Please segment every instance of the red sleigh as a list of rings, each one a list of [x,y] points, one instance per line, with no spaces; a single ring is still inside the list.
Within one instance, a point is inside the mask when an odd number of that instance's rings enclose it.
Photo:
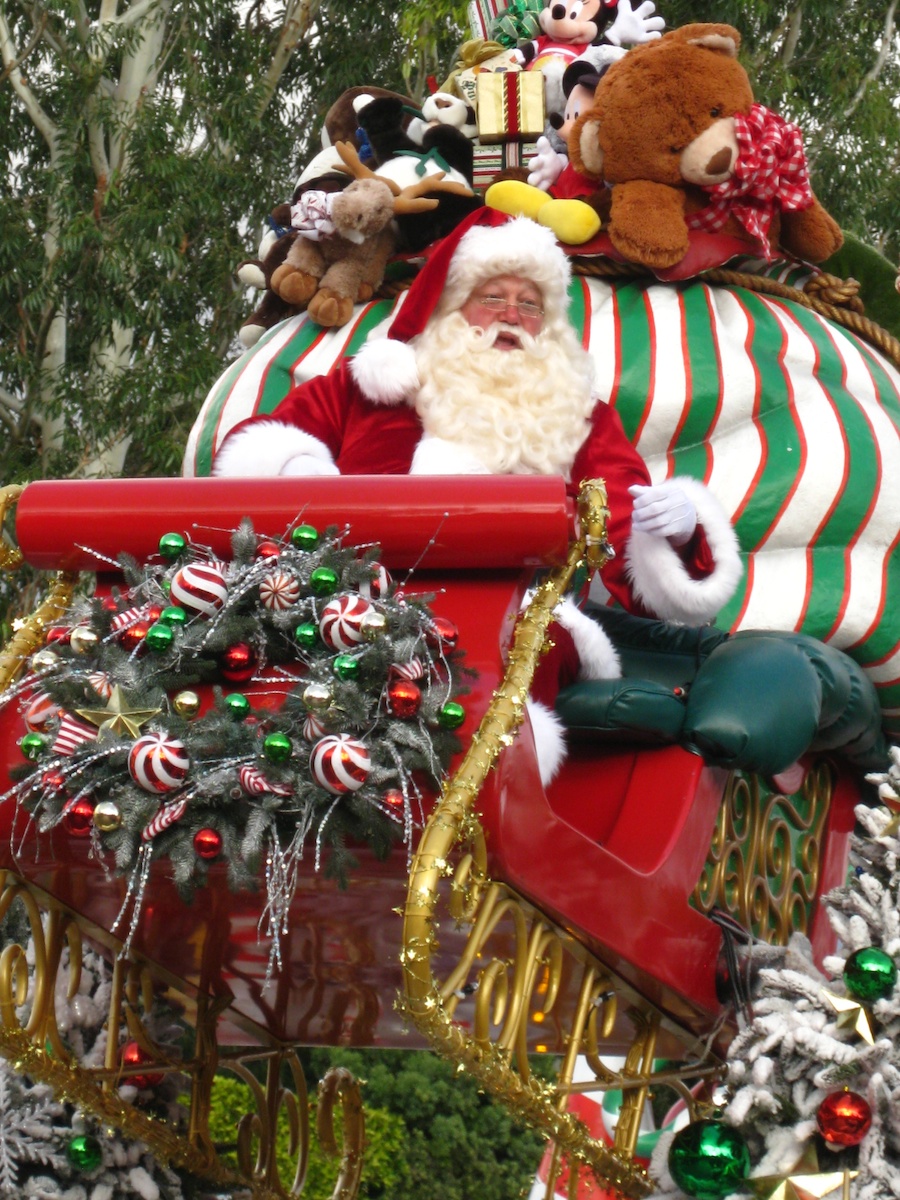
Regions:
[[[431,1045],[455,1058],[524,1118],[538,1125],[625,1194],[641,1195],[648,1189],[645,1173],[632,1162],[641,1110],[656,1057],[690,1060],[692,1078],[716,1072],[716,1054],[728,1043],[727,995],[721,991],[722,928],[708,914],[721,909],[767,940],[784,942],[794,929],[809,932],[818,957],[828,949],[829,933],[817,897],[843,880],[857,787],[847,769],[823,758],[810,764],[801,795],[782,798],[753,778],[706,766],[700,757],[679,748],[578,744],[549,791],[542,788],[527,720],[517,734],[525,691],[553,598],[540,592],[512,639],[522,597],[539,567],[561,581],[583,549],[570,550],[576,520],[560,479],[122,480],[28,485],[19,497],[15,528],[22,555],[34,568],[71,572],[97,569],[98,556],[148,558],[172,529],[227,555],[230,534],[244,515],[263,533],[280,534],[301,516],[315,526],[346,525],[352,543],[380,542],[382,560],[407,589],[434,594],[433,609],[456,622],[467,665],[478,673],[466,702],[465,754],[420,840],[412,864],[399,846],[384,863],[360,847],[358,867],[345,891],[310,867],[300,875],[281,967],[266,986],[270,946],[259,931],[260,894],[228,892],[223,867],[188,907],[178,897],[164,865],[156,864],[133,943],[133,957],[157,981],[184,996],[195,1017],[205,1063],[194,1066],[195,1112],[201,1111],[215,1061],[251,1038],[281,1060],[289,1047]],[[1,807],[6,887],[74,923],[113,955],[123,940],[111,930],[124,898],[125,881],[105,871],[82,842],[38,835],[10,803]],[[601,1084],[626,1088],[626,1097],[613,1150],[590,1139],[564,1106],[576,1055],[597,1063]],[[563,1056],[558,1082],[543,1089],[529,1077],[526,1050]],[[198,1115],[188,1136],[194,1169],[216,1161]],[[16,714],[7,709],[0,732],[7,765],[20,761]],[[6,1052],[25,1053],[8,1004],[4,1016]],[[626,1054],[624,1076],[605,1074],[599,1055]],[[97,589],[109,588],[115,576],[101,563]],[[255,1172],[273,1186],[270,1166]]]

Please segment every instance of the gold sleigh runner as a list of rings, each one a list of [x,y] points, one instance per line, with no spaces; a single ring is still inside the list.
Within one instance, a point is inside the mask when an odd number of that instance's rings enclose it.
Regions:
[[[701,1107],[693,1084],[718,1077],[722,1064],[694,1034],[677,1026],[599,962],[577,940],[503,883],[489,879],[485,837],[476,809],[483,785],[502,750],[513,743],[554,610],[582,563],[594,571],[606,561],[606,498],[602,480],[583,485],[579,502],[579,534],[564,565],[544,579],[517,625],[506,670],[476,734],[421,836],[410,872],[404,911],[401,958],[405,989],[399,1005],[432,1047],[557,1146],[547,1192],[551,1196],[561,1154],[590,1168],[601,1182],[636,1200],[652,1191],[652,1181],[634,1157],[643,1109],[653,1086],[664,1083],[681,1095],[694,1117]],[[125,1077],[112,1049],[102,1069],[75,1062],[59,1036],[55,1010],[57,980],[66,980],[70,997],[77,991],[84,934],[115,957],[122,945],[8,870],[0,875],[0,919],[16,904],[24,907],[34,950],[31,964],[22,945],[8,945],[0,956],[0,1049],[17,1070],[52,1086],[60,1097],[148,1145],[156,1157],[220,1186],[244,1187],[257,1200],[301,1196],[312,1134],[304,1077],[291,1046],[271,1041],[247,1052],[226,1050],[216,1045],[216,1023],[223,1003],[205,996],[183,997],[194,1046],[185,1059],[172,1060],[151,1038],[144,1023],[156,984],[177,992],[177,980],[154,978],[141,964],[115,961],[108,1019],[111,1048],[123,1026],[165,1072],[177,1072],[188,1080],[191,1104],[186,1128],[173,1129],[118,1096]],[[794,929],[806,929],[817,886],[819,850],[833,787],[827,766],[812,772],[801,797],[769,796],[757,781],[733,777],[692,903],[701,913],[722,907],[770,942],[784,942]],[[365,1135],[360,1088],[346,1071],[330,1071],[320,1085],[316,1131],[323,1149],[341,1158],[333,1200],[353,1200],[360,1183]],[[228,1071],[248,1085],[255,1109],[237,1124],[237,1165],[221,1161],[208,1131],[215,1072]],[[60,574],[40,608],[21,626],[0,662],[4,687],[66,607],[76,580]],[[595,1139],[568,1107],[573,1092],[619,1088],[624,1097],[612,1147]],[[543,1023],[555,1029],[563,1050],[557,1078],[548,1083],[531,1072],[528,1054]],[[469,931],[461,955],[443,980],[435,979],[432,966],[442,927]],[[279,1113],[287,1114],[295,1169],[292,1180],[280,1179],[274,1150]],[[661,1032],[685,1051],[683,1068],[653,1071]],[[612,1071],[602,1060],[615,1027],[615,1051],[626,1055],[621,1071]],[[597,1078],[588,1085],[572,1082],[577,1058],[585,1058]],[[796,842],[806,871],[786,865],[783,847]],[[18,498],[18,488],[0,493],[3,511]],[[251,1065],[263,1061],[264,1081]],[[15,552],[7,549],[6,566],[15,563]]]

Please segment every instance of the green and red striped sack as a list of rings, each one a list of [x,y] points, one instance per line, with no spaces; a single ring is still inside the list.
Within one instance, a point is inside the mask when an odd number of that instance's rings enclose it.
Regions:
[[[765,628],[802,631],[848,652],[867,669],[879,691],[889,734],[900,728],[900,374],[862,339],[798,304],[735,286],[710,285],[695,279],[678,285],[576,278],[571,287],[571,316],[591,350],[598,394],[618,410],[627,432],[648,462],[654,480],[683,473],[705,481],[719,498],[738,530],[746,564],[742,585],[717,622],[724,628]],[[270,413],[294,383],[327,371],[344,355],[354,353],[372,329],[388,330],[391,300],[358,307],[354,322],[338,331],[324,331],[300,315],[272,330],[225,373],[210,392],[189,438],[184,474],[208,475],[214,450],[234,423],[256,413]],[[794,286],[802,284],[803,268],[770,267]]]

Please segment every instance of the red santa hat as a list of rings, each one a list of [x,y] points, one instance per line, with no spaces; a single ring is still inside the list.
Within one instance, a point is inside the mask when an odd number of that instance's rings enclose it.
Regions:
[[[525,217],[512,217],[486,207],[477,210],[437,244],[397,309],[386,336],[372,337],[350,363],[350,371],[365,396],[378,403],[395,404],[413,397],[419,388],[414,341],[424,330],[432,317],[459,310],[474,289],[485,280],[503,275],[520,275],[538,286],[542,294],[546,328],[566,319],[570,273],[569,261],[550,230]]]

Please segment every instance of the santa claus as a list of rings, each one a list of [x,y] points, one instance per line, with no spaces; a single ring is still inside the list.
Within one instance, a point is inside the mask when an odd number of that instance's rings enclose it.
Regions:
[[[575,494],[582,479],[605,479],[611,516],[607,534],[617,554],[600,573],[611,598],[631,611],[697,625],[712,619],[734,591],[742,570],[735,533],[715,498],[695,479],[674,479],[652,486],[644,463],[626,437],[616,412],[593,390],[590,360],[567,317],[570,264],[551,231],[529,220],[481,208],[437,246],[393,314],[387,330],[377,331],[355,357],[341,362],[338,370],[295,387],[270,416],[257,416],[234,427],[220,447],[212,468],[218,476],[374,474],[561,474]],[[618,659],[601,630],[569,602],[560,607],[559,620],[572,636],[560,639],[552,661],[544,660],[536,680],[531,711],[545,779],[551,778],[564,753],[561,733],[550,710],[556,689],[575,674],[596,678],[618,675]]]

